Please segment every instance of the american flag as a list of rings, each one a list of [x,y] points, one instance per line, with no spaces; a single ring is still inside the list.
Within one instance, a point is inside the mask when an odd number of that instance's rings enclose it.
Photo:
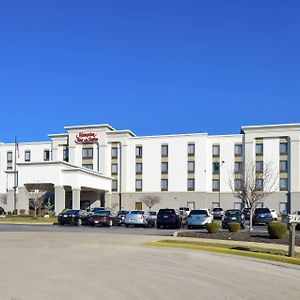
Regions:
[[[18,142],[16,140],[16,152],[18,159],[20,157],[19,146]]]

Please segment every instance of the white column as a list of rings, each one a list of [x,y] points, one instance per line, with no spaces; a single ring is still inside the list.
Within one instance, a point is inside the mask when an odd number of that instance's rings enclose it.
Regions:
[[[7,202],[6,211],[9,212],[13,212],[14,208],[14,189],[8,189],[7,194]]]
[[[19,210],[25,210],[25,213],[27,213],[29,209],[29,197],[28,192],[25,186],[18,186],[18,193],[17,197],[16,208]]]
[[[56,186],[54,187],[55,191],[55,214],[58,215],[65,207],[65,190],[63,186]]]
[[[78,188],[73,187],[72,190],[72,209],[79,210],[80,208],[80,196],[81,190],[82,189]]]

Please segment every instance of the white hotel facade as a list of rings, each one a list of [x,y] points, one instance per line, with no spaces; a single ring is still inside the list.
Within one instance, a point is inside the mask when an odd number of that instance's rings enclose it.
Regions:
[[[49,134],[50,140],[46,142],[27,142],[18,144],[19,155],[15,155],[15,143],[0,143],[0,204],[6,211],[21,210],[28,211],[31,191],[37,189],[46,190],[53,195],[56,214],[67,207],[75,209],[102,206],[110,207],[117,203],[124,209],[146,209],[141,200],[145,195],[158,196],[161,202],[153,208],[169,207],[176,208],[184,205],[192,208],[215,207],[219,206],[225,209],[234,208],[242,208],[242,203],[234,197],[229,182],[233,175],[237,182],[242,177],[243,163],[248,159],[256,162],[257,172],[261,171],[265,162],[272,161],[278,174],[277,191],[264,199],[260,205],[276,209],[278,211],[291,211],[300,210],[300,124],[289,124],[241,127],[241,134],[211,136],[205,133],[151,136],[136,136],[131,130],[117,130],[106,124],[99,125],[75,126],[65,127],[66,132],[61,134]]]

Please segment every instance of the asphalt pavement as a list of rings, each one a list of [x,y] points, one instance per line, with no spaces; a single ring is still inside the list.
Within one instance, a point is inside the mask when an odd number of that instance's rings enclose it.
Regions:
[[[111,234],[115,228],[95,228],[91,229],[71,227],[67,228],[46,226],[42,228],[59,228],[60,232],[35,231],[27,232],[0,232],[1,251],[0,262],[0,300],[29,300],[41,299],[45,300],[76,299],[120,299],[124,300],[147,299],[174,299],[198,299],[298,299],[300,292],[299,278],[300,274],[300,267],[263,261],[242,257],[238,257],[185,249],[151,247],[144,244],[149,241],[160,240],[161,236],[131,234],[122,233]]]

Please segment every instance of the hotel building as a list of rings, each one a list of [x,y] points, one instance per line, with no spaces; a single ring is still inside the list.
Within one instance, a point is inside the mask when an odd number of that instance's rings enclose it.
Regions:
[[[262,172],[266,162],[272,162],[277,175],[276,191],[264,199],[260,205],[269,207],[281,212],[300,210],[300,124],[289,124],[241,127],[240,134],[220,135],[211,135],[200,133],[148,136],[136,136],[131,130],[117,130],[106,124],[81,126],[67,126],[63,134],[50,134],[48,142],[19,142],[17,154],[14,143],[0,143],[0,204],[6,211],[21,210],[28,211],[30,198],[36,190],[47,191],[55,206],[55,212],[58,213],[67,207],[75,209],[102,206],[109,207],[118,205],[127,209],[147,209],[141,200],[147,195],[159,197],[160,203],[154,206],[155,210],[164,207],[178,208],[182,206],[193,208],[217,207],[230,208],[242,208],[242,203],[234,197],[229,182],[233,176],[237,185],[241,178],[245,161],[252,160],[256,162],[256,172]]]

